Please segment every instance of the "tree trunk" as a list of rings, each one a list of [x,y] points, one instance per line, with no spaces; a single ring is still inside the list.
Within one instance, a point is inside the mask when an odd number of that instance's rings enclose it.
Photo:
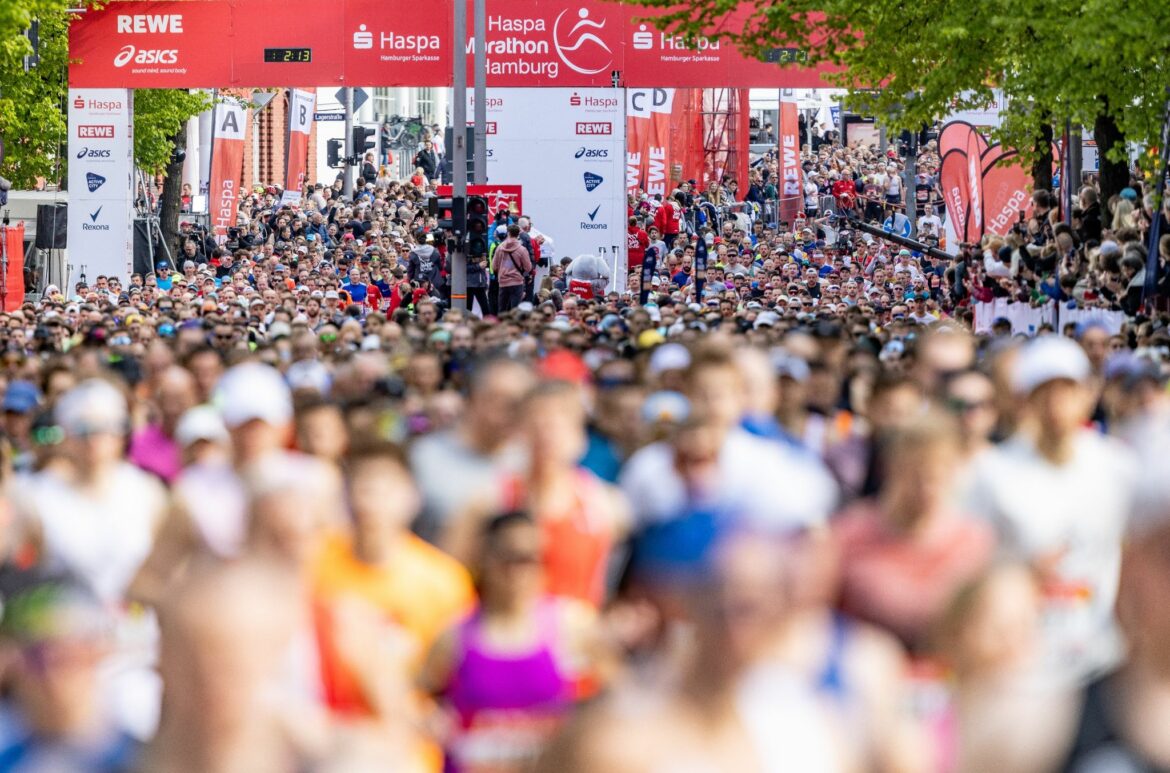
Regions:
[[[1033,190],[1053,191],[1053,167],[1052,160],[1053,152],[1054,130],[1052,124],[1046,121],[1040,125],[1040,130],[1035,142],[1035,150],[1036,156],[1032,168]]]
[[[1107,103],[1102,113],[1097,116],[1094,125],[1094,136],[1098,149],[1100,192],[1100,200],[1103,209],[1109,210],[1108,217],[1113,217],[1109,203],[1110,198],[1129,185],[1130,179],[1128,164],[1124,161],[1118,162],[1111,159],[1110,150],[1124,145],[1125,139],[1116,122],[1107,112]]]
[[[179,243],[179,217],[181,206],[183,160],[175,160],[185,154],[187,135],[185,122],[170,139],[174,144],[174,151],[165,171],[165,177],[161,197],[161,205],[159,219],[162,241],[168,248],[172,257],[179,255],[181,251]]]

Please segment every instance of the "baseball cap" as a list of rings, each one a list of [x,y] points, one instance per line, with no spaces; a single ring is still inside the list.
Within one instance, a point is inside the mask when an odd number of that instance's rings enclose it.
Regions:
[[[228,442],[228,433],[220,414],[216,409],[209,405],[198,405],[186,411],[180,419],[175,431],[175,439],[181,447],[186,448],[199,441]]]
[[[648,365],[649,371],[652,376],[657,376],[665,372],[675,370],[684,370],[691,365],[691,357],[689,352],[682,344],[674,343],[667,343],[655,348],[650,357]]]
[[[123,395],[109,382],[97,378],[84,381],[63,395],[55,408],[56,422],[67,436],[78,437],[100,434],[110,434],[121,435],[125,433],[128,419],[126,402]]]
[[[1091,367],[1082,347],[1065,337],[1048,335],[1036,339],[1025,345],[1019,352],[1012,375],[1012,384],[1018,394],[1028,394],[1044,384],[1058,380],[1084,381],[1090,375]]]
[[[6,413],[27,414],[34,410],[40,403],[41,396],[38,388],[32,382],[25,380],[15,380],[10,383],[4,395],[2,409]]]
[[[227,427],[232,430],[252,420],[259,420],[272,425],[282,425],[291,420],[293,412],[289,388],[278,371],[269,366],[258,363],[243,363],[228,370],[220,380],[216,388],[213,401]]]

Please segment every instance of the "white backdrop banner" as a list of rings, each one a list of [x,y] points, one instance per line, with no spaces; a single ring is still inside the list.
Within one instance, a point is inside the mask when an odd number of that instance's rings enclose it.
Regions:
[[[1042,307],[1036,307],[1026,303],[1008,302],[1002,298],[991,302],[973,304],[975,333],[989,333],[993,324],[1000,317],[1011,322],[1013,334],[1035,335],[1043,324],[1055,324],[1054,306],[1051,302]],[[1092,321],[1102,325],[1113,335],[1118,334],[1126,320],[1124,312],[1097,308],[1083,309],[1060,308],[1059,322],[1061,327],[1069,323],[1084,323]]]
[[[69,172],[68,247],[71,283],[77,281],[82,272],[90,283],[99,275],[119,277],[126,286],[133,267],[133,125],[132,92],[126,89],[69,89],[68,134]]]
[[[487,184],[521,184],[525,211],[533,220],[535,229],[553,238],[556,259],[588,253],[600,256],[612,267],[622,268],[613,274],[619,288],[624,288],[626,259],[624,255],[626,234],[624,94],[620,89],[502,88],[487,90]],[[468,116],[473,115],[473,94],[469,94]]]

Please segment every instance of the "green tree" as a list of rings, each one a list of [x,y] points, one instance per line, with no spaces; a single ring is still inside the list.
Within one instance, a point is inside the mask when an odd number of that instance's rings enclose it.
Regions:
[[[1046,126],[1063,126],[1066,121],[1095,128],[1102,155],[1102,186],[1106,197],[1125,184],[1124,143],[1155,144],[1164,116],[1167,55],[1170,51],[1170,38],[1164,33],[1170,18],[1170,5],[1162,0],[1133,0],[1122,7],[1112,0],[1083,0],[1075,6],[1043,0],[982,0],[976,4],[944,0],[787,0],[783,3],[742,3],[738,0],[693,0],[684,7],[675,0],[630,0],[663,13],[652,20],[661,28],[689,38],[705,34],[730,42],[748,54],[759,55],[771,48],[788,46],[806,49],[811,60],[841,66],[832,83],[851,89],[852,104],[882,118],[893,128],[915,128],[960,108],[986,107],[997,89],[1004,95],[1003,120],[995,139],[1018,148],[1029,163],[1043,155]]]
[[[64,1],[38,2],[25,4],[39,8],[40,42],[39,50],[40,62],[26,74],[23,67],[24,57],[34,52],[23,32],[31,22],[31,17],[18,13],[25,7],[19,3],[0,3],[0,139],[4,142],[5,156],[0,168],[0,175],[10,179],[16,188],[32,188],[40,177],[52,181],[64,179],[65,169],[62,149],[66,141],[67,49],[68,14],[64,10]]]

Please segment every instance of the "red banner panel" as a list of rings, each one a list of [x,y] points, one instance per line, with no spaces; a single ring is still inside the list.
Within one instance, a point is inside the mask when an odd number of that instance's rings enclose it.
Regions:
[[[378,4],[346,0],[326,6],[307,0],[123,0],[78,16],[70,29],[71,87],[210,88],[316,85],[387,86],[451,86],[452,77],[452,0],[436,0],[421,13],[418,3],[407,0],[379,0]],[[582,87],[627,86],[811,88],[825,86],[822,68],[802,67],[795,52],[780,50],[775,63],[746,59],[728,43],[701,39],[693,43],[659,32],[643,20],[647,9],[599,0],[488,0],[486,42],[488,85],[499,87]],[[472,54],[473,43],[469,34],[465,49]]]
[[[791,225],[804,208],[803,181],[797,104],[790,102],[781,102],[779,109],[779,175],[780,179],[779,200],[779,214],[780,220]]]
[[[997,145],[990,145],[975,127],[965,122],[956,121],[946,125],[940,135],[940,152],[942,156],[940,179],[949,219],[960,242],[975,243],[987,232],[1005,236],[1018,221],[1020,210],[1030,215],[1032,204],[1029,192],[1031,181],[1030,172],[1016,160],[1017,151]]]
[[[522,194],[522,185],[492,185],[488,184],[480,185],[472,184],[467,186],[468,195],[475,196],[483,196],[487,199],[490,212],[494,214],[502,207],[514,215],[524,214]],[[440,197],[448,197],[452,195],[452,185],[438,185],[436,189],[436,195]]]
[[[242,169],[248,112],[246,108],[234,101],[223,101],[215,106],[213,117],[213,135],[210,188],[211,222],[215,239],[222,244],[227,238],[229,228],[235,226],[240,187],[242,183]]]

